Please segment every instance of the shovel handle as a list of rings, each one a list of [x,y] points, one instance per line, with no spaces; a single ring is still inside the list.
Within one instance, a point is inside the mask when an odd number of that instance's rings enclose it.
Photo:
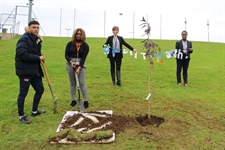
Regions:
[[[46,77],[48,83],[50,86],[50,81],[48,75],[46,67],[43,61],[41,59],[41,64],[44,70],[44,73]]]
[[[54,101],[53,105],[54,103],[54,109],[53,107],[54,114],[55,114],[57,110],[56,111],[57,107],[57,97],[54,96],[50,83],[50,82],[47,71],[46,67],[43,61],[41,59],[41,64],[44,70],[44,73],[46,77],[49,87],[51,93]]]

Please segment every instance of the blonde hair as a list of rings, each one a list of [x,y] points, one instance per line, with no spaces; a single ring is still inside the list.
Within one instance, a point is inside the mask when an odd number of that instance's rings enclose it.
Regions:
[[[86,37],[85,31],[81,28],[76,28],[78,29],[75,29],[73,33],[72,38],[73,43],[76,43],[77,42],[76,35],[79,30],[81,33],[81,40],[82,44],[84,41],[85,43]]]
[[[119,27],[117,26],[113,26],[112,31],[118,30],[119,32]]]

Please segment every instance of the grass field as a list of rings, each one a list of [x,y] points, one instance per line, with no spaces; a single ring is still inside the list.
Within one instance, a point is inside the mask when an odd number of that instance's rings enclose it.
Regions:
[[[165,122],[158,127],[154,126],[142,126],[135,128],[130,128],[116,135],[116,140],[111,144],[101,144],[57,145],[49,145],[48,138],[55,134],[57,128],[65,112],[69,110],[77,110],[77,107],[73,108],[70,107],[69,83],[65,67],[65,60],[64,55],[65,47],[70,38],[56,37],[44,37],[42,52],[46,57],[46,65],[54,94],[58,97],[58,113],[54,115],[52,110],[53,102],[46,79],[43,79],[45,90],[39,106],[40,109],[45,109],[48,113],[34,118],[30,116],[32,101],[34,90],[30,87],[25,103],[25,112],[28,118],[32,120],[32,124],[28,125],[23,124],[19,121],[17,111],[17,98],[19,87],[18,77],[15,74],[15,46],[19,36],[11,40],[0,40],[0,146],[0,150],[11,149],[41,150],[65,149],[97,150],[104,149],[108,150],[153,149],[198,150],[225,150],[225,144],[225,43],[192,42],[194,51],[191,57],[189,69],[189,83],[188,87],[180,86],[176,86],[175,69],[175,59],[168,59],[163,55],[163,63],[159,63],[155,62],[152,74],[152,114],[164,118]],[[88,89],[90,108],[87,109],[91,111],[100,110],[113,110],[113,114],[134,116],[147,114],[148,103],[145,99],[148,94],[148,61],[142,59],[143,46],[140,39],[126,39],[127,42],[138,50],[138,58],[136,59],[128,54],[124,56],[121,73],[123,86],[121,87],[116,86],[112,88],[109,70],[109,61],[103,53],[102,46],[106,39],[104,38],[87,38],[87,42],[90,47],[90,52],[86,60],[87,72],[86,84]],[[163,52],[174,49],[175,41],[169,40],[152,40],[159,44]],[[147,131],[153,133],[149,142],[145,141],[147,135],[137,134],[142,131]]]

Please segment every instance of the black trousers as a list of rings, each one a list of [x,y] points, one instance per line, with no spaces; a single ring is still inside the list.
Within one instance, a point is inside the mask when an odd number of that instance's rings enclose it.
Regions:
[[[191,60],[187,59],[181,60],[177,59],[176,63],[177,62],[176,76],[177,78],[177,83],[181,83],[181,71],[183,68],[183,76],[184,84],[187,84],[188,80],[188,71],[189,61]]]
[[[111,72],[115,72],[115,67],[116,65],[116,70],[120,70],[121,69],[122,59],[122,58],[111,57],[109,58],[110,62],[110,68]]]
[[[37,111],[38,109],[38,105],[40,101],[42,95],[44,91],[44,87],[42,82],[42,78],[40,77],[19,77],[20,85],[20,89],[17,101],[18,107],[18,112],[19,116],[23,116],[24,114],[24,105],[25,99],[27,95],[30,86],[31,84],[34,90],[35,90],[35,94],[33,98],[33,104],[32,111]]]

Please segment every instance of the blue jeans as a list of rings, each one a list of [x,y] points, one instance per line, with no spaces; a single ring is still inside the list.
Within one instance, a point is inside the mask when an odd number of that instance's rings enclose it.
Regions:
[[[24,105],[25,99],[27,95],[30,86],[31,84],[34,90],[35,90],[35,94],[33,98],[33,104],[32,111],[37,111],[38,109],[38,105],[40,101],[41,97],[44,92],[44,87],[42,82],[42,78],[40,77],[19,77],[20,85],[20,90],[17,101],[18,107],[18,112],[19,116],[23,116],[24,114]]]

